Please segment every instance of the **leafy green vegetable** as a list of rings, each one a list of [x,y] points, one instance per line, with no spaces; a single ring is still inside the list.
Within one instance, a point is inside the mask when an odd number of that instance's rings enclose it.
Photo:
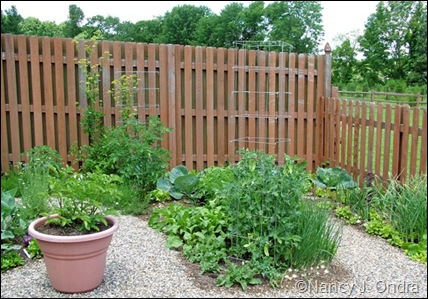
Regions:
[[[315,185],[323,189],[328,189],[332,190],[353,188],[357,187],[358,183],[354,181],[352,177],[348,174],[346,170],[340,167],[336,166],[332,168],[324,168],[318,167],[316,173],[316,178],[311,180]]]

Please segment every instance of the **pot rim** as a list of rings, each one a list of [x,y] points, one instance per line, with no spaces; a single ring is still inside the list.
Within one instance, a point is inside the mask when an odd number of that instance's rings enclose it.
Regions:
[[[35,239],[47,242],[68,243],[83,242],[95,240],[107,237],[111,235],[117,231],[119,227],[119,222],[117,218],[110,215],[106,215],[105,217],[109,223],[114,225],[106,230],[89,234],[82,235],[76,236],[62,236],[45,234],[40,232],[35,229],[41,226],[47,221],[48,217],[41,217],[31,222],[28,228],[28,232],[30,236],[34,237]],[[49,217],[56,217],[58,214],[54,214]]]

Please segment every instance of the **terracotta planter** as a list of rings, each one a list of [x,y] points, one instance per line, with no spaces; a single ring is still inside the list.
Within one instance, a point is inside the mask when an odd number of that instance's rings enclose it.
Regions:
[[[28,229],[29,234],[38,241],[39,246],[43,253],[47,271],[52,287],[58,291],[65,293],[79,293],[91,291],[99,286],[103,278],[106,262],[107,250],[111,242],[113,234],[119,229],[119,221],[114,216],[106,216],[109,223],[113,224],[113,226],[104,231],[86,235],[76,236],[58,236],[43,234],[34,229],[41,226],[46,222],[47,218],[45,217],[37,219],[31,223]]]

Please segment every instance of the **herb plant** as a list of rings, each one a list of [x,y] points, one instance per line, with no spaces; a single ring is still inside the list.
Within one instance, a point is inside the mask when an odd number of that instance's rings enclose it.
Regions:
[[[50,187],[52,196],[57,199],[55,212],[58,216],[49,218],[46,223],[52,223],[64,227],[71,227],[81,231],[99,231],[99,224],[107,225],[106,215],[114,212],[113,211],[105,209],[102,204],[103,197],[108,197],[113,200],[120,198],[120,194],[117,188],[117,184],[123,181],[116,175],[107,175],[99,172],[89,173],[73,173],[73,169],[67,165],[60,173],[60,177],[52,179]]]

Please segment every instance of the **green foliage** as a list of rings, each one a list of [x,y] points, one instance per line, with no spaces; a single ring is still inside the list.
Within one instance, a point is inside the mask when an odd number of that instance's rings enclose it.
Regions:
[[[332,168],[324,168],[318,167],[316,173],[316,178],[311,181],[318,187],[326,189],[333,190],[348,188],[354,188],[358,186],[358,185],[347,172],[346,170],[340,167],[336,166]]]
[[[375,201],[374,197],[378,194],[375,187],[367,187],[361,188],[357,187],[352,189],[343,189],[339,190],[338,195],[339,200],[345,205],[347,206],[352,213],[360,216],[363,220],[368,221],[369,217],[370,210],[375,207]]]
[[[233,181],[234,177],[232,168],[227,167],[210,167],[204,169],[199,175],[199,182],[198,186],[199,190],[203,195],[202,196],[205,200],[209,200],[217,198],[226,198],[228,194],[227,193],[227,186]]]
[[[166,208],[154,210],[148,222],[149,226],[168,235],[167,244],[168,248],[183,248],[183,253],[190,261],[200,263],[202,272],[219,272],[220,268],[219,262],[226,260],[226,244],[227,216],[221,206],[216,206],[212,201],[209,205],[202,207],[185,207],[179,204],[171,204]]]
[[[199,20],[213,13],[211,11],[207,6],[196,6],[184,4],[173,7],[172,10],[165,13],[162,22],[161,33],[155,41],[159,43],[168,43],[186,45],[192,44],[193,36],[198,24]]]
[[[403,184],[396,180],[391,180],[385,192],[381,194],[379,199],[382,210],[385,214],[387,220],[399,234],[401,239],[407,242],[417,242],[423,238],[427,230],[427,175],[421,175],[409,178],[405,184]]]
[[[29,242],[28,246],[25,249],[31,259],[36,258],[36,259],[44,257],[43,256],[43,254],[40,248],[36,239],[31,239]]]
[[[327,189],[327,188],[316,187],[315,190],[315,195],[318,197],[328,199],[332,199],[336,198],[336,190]]]
[[[21,218],[20,213],[20,208],[16,205],[15,197],[16,189],[5,191],[1,190],[1,246],[2,254],[9,251],[13,250],[17,250],[21,248],[17,241],[19,237],[23,236],[27,228],[27,223]]]
[[[359,219],[358,220],[358,216],[353,213],[349,207],[350,206],[345,206],[341,207],[337,207],[335,211],[337,217],[347,220],[347,223],[350,224],[356,224]]]
[[[419,175],[410,178],[404,184],[396,180],[392,179],[386,187],[381,184],[374,184],[372,181],[369,185],[362,188],[345,189],[339,190],[337,199],[342,206],[337,207],[335,211],[337,216],[347,220],[347,223],[352,224],[360,223],[362,219],[365,228],[368,233],[381,236],[393,245],[403,248],[410,257],[423,263],[426,263],[426,231],[427,189],[426,191],[427,180],[426,175]]]
[[[21,163],[14,165],[14,167],[7,173],[2,173],[1,180],[1,190],[7,191],[10,190],[15,189],[17,190],[15,194],[16,197],[20,197],[21,193],[19,189],[19,176],[21,168]]]
[[[314,204],[316,205],[320,208],[324,210],[331,211],[333,211],[334,210],[336,206],[334,202],[331,200],[327,200],[329,199],[325,200],[318,201]]]
[[[265,16],[270,29],[267,39],[273,41],[285,41],[293,46],[292,51],[299,53],[315,53],[319,51],[318,46],[324,31],[322,23],[322,8],[320,3],[316,1],[276,1],[269,4],[265,9]]]
[[[62,158],[56,150],[46,145],[32,147],[26,154],[28,159],[28,163],[24,165],[19,174],[19,190],[22,195],[21,202],[23,208],[21,213],[23,218],[28,220],[32,220],[38,217],[44,213],[49,213],[50,209],[48,198],[50,197],[49,190],[49,180],[57,175],[62,168]]]
[[[227,268],[225,274],[221,274],[216,280],[216,284],[219,286],[223,286],[230,287],[237,283],[241,286],[244,291],[246,290],[249,284],[254,285],[263,283],[260,279],[255,277],[257,273],[256,273],[252,267],[244,263],[241,265],[234,264],[227,260],[226,262]]]
[[[358,70],[360,66],[357,56],[358,45],[355,37],[351,36],[344,36],[339,37],[341,41],[341,44],[335,47],[332,51],[332,56],[334,60],[332,67],[332,84],[339,87],[342,90],[349,90],[342,88],[341,84],[345,84],[357,80],[358,76]]]
[[[10,251],[3,254],[3,250],[1,256],[1,266],[2,272],[15,267],[19,266],[24,265],[25,261],[19,253],[15,251]]]
[[[87,104],[80,107],[85,109],[81,123],[85,133],[89,134],[90,141],[93,142],[97,141],[100,136],[103,132],[104,127],[103,124],[103,120],[104,114],[95,107],[102,104],[99,99],[100,93],[100,78],[102,70],[102,66],[100,62],[103,59],[108,59],[109,53],[104,53],[104,57],[101,57],[98,62],[94,62],[93,56],[97,49],[98,41],[100,38],[100,32],[95,32],[95,34],[90,41],[85,44],[85,51],[86,57],[82,58],[78,61],[79,67],[85,78],[81,83],[85,85],[85,93]],[[78,40],[74,40],[75,43],[78,44]],[[70,8],[76,5],[71,5]]]
[[[123,123],[118,126],[105,129],[100,131],[99,137],[90,146],[86,146],[82,149],[87,153],[79,158],[84,161],[82,168],[86,171],[92,171],[98,169],[107,174],[115,174],[120,175],[123,179],[131,182],[142,192],[148,192],[154,188],[157,180],[162,176],[169,165],[169,152],[161,147],[160,143],[166,133],[172,131],[165,127],[158,116],[149,116],[146,123],[139,123],[136,112],[133,107],[134,101],[134,97],[138,82],[137,78],[133,75],[124,75],[113,82],[114,87],[111,91],[116,101],[117,105],[121,108],[120,112]]]
[[[427,11],[426,4],[421,1],[381,1],[377,6],[376,12],[369,17],[365,25],[365,30],[359,41],[365,57],[365,76],[368,81],[385,83],[387,81],[393,79],[406,79],[408,83],[417,81],[422,84],[426,84],[426,46],[427,42],[426,30],[426,26],[421,27],[420,22],[426,22],[426,17]],[[408,66],[416,66],[416,57],[425,58],[421,61],[425,63],[414,70]],[[414,55],[413,49],[418,49],[417,53],[421,53],[423,55]],[[415,71],[419,71],[417,76]]]
[[[24,264],[24,260],[17,251],[21,249],[21,246],[19,240],[24,234],[27,228],[27,224],[20,216],[20,210],[15,201],[15,194],[17,189],[11,189],[13,190],[1,191],[1,266],[2,272],[14,267]]]
[[[422,239],[417,243],[407,242],[403,244],[402,243],[402,247],[405,251],[408,256],[412,259],[418,261],[427,265],[427,234],[424,234]]]
[[[301,240],[300,236],[295,232],[296,226],[296,218],[298,214],[298,204],[301,196],[309,190],[309,178],[305,168],[307,163],[298,163],[286,155],[284,165],[280,167],[276,166],[273,157],[258,151],[243,150],[241,154],[241,160],[233,166],[234,180],[229,186],[229,193],[228,198],[229,202],[224,204],[229,217],[229,229],[231,240],[230,254],[239,259],[244,259],[250,257],[250,263],[257,267],[260,274],[267,277],[272,285],[276,285],[279,278],[278,274],[290,264],[291,253],[298,245]]]
[[[40,169],[32,169],[24,168],[21,172],[19,176],[19,188],[21,195],[21,204],[22,208],[21,213],[22,218],[30,221],[38,217],[44,213],[48,213],[50,211],[49,198],[50,197],[49,190],[49,180],[51,179],[51,175],[47,173]]]
[[[171,198],[169,192],[156,188],[155,190],[150,191],[149,196],[152,202],[153,201],[162,202],[171,200]]]
[[[27,171],[38,172],[42,172],[47,173],[53,175],[62,167],[62,158],[57,151],[49,146],[45,145],[37,146],[30,149],[29,151],[25,152],[28,160],[28,164],[24,166],[24,170]]]
[[[18,27],[21,34],[38,36],[59,37],[63,37],[63,26],[59,25],[52,21],[42,21],[34,17],[29,17],[24,19],[20,22]]]
[[[275,157],[256,151],[243,150],[240,162],[230,167],[213,167],[197,174],[200,180],[198,190],[207,198],[205,206],[185,207],[179,204],[171,204],[166,208],[154,210],[149,220],[149,226],[167,234],[167,247],[177,249],[182,249],[185,256],[191,261],[199,264],[202,272],[221,273],[216,284],[229,287],[236,283],[244,289],[250,284],[262,283],[258,276],[267,278],[273,286],[277,286],[285,271],[291,266],[301,267],[319,264],[326,261],[331,261],[337,249],[341,229],[332,224],[328,219],[328,212],[308,202],[302,203],[301,198],[311,187],[305,163],[299,163],[286,155],[284,166],[274,165]],[[185,167],[177,167],[168,175],[168,179],[174,181],[189,174]],[[242,265],[231,263],[229,259],[242,261]]]
[[[143,196],[136,186],[129,182],[125,182],[117,185],[118,190],[120,194],[120,198],[116,199],[108,197],[102,199],[104,206],[110,207],[116,210],[120,210],[122,214],[129,215],[140,215],[146,212],[149,208],[150,198]]]
[[[1,14],[1,33],[3,33],[20,34],[19,27],[20,22],[22,22],[23,18],[18,12],[15,5],[12,5],[10,9],[6,9],[4,15],[2,9]]]
[[[117,184],[122,182],[121,178],[116,175],[107,175],[99,172],[89,173],[73,173],[72,167],[66,167],[59,173],[60,177],[52,179],[50,183],[51,193],[57,200],[57,206],[54,212],[59,216],[55,218],[49,218],[46,223],[52,223],[64,227],[72,227],[82,231],[99,231],[99,224],[108,225],[104,215],[114,212],[106,209],[102,205],[103,198],[108,197],[113,201],[119,199],[121,195],[117,188]]]
[[[158,116],[150,116],[147,123],[141,124],[136,119],[132,119],[128,122],[116,127],[108,128],[102,136],[99,141],[86,148],[88,156],[85,160],[82,167],[86,171],[93,171],[98,168],[107,174],[116,174],[120,176],[125,180],[129,181],[141,190],[147,192],[154,189],[157,181],[165,172],[169,164],[170,153],[161,147],[159,142],[162,140],[165,133],[170,132],[170,130],[164,127]]]
[[[241,3],[234,2],[227,5],[223,8],[219,15],[212,14],[203,18],[198,22],[196,30],[193,35],[194,39],[192,44],[218,47],[235,47],[234,42],[242,40],[245,41],[261,41],[265,40],[267,25],[264,19],[264,2],[253,2],[247,8]]]
[[[182,165],[177,165],[163,178],[158,179],[157,184],[157,189],[169,193],[170,196],[176,199],[180,199],[184,196],[190,199],[197,199],[201,198],[201,194],[196,193],[199,179],[195,174],[189,173],[186,167]]]
[[[80,38],[88,39],[96,34],[99,34],[100,38],[104,40],[116,40],[115,37],[120,21],[118,17],[114,17],[110,16],[104,17],[100,15],[95,15],[95,16],[87,18],[87,23],[82,27],[83,31],[77,37]]]
[[[323,261],[330,264],[336,253],[339,245],[342,232],[341,225],[332,221],[330,211],[321,208],[308,200],[301,200],[298,209],[299,212],[295,218],[296,223],[294,233],[301,237],[297,247],[292,248],[290,266],[296,269],[305,268],[319,265]]]
[[[64,35],[65,37],[74,38],[79,34],[82,30],[81,26],[85,16],[81,8],[74,4],[70,5],[69,4],[68,17],[66,21],[65,20]]]
[[[385,239],[390,243],[397,246],[401,246],[403,243],[397,230],[392,226],[382,219],[382,216],[378,213],[374,211],[370,211],[370,221],[364,224],[367,232],[371,234],[378,235]]]

